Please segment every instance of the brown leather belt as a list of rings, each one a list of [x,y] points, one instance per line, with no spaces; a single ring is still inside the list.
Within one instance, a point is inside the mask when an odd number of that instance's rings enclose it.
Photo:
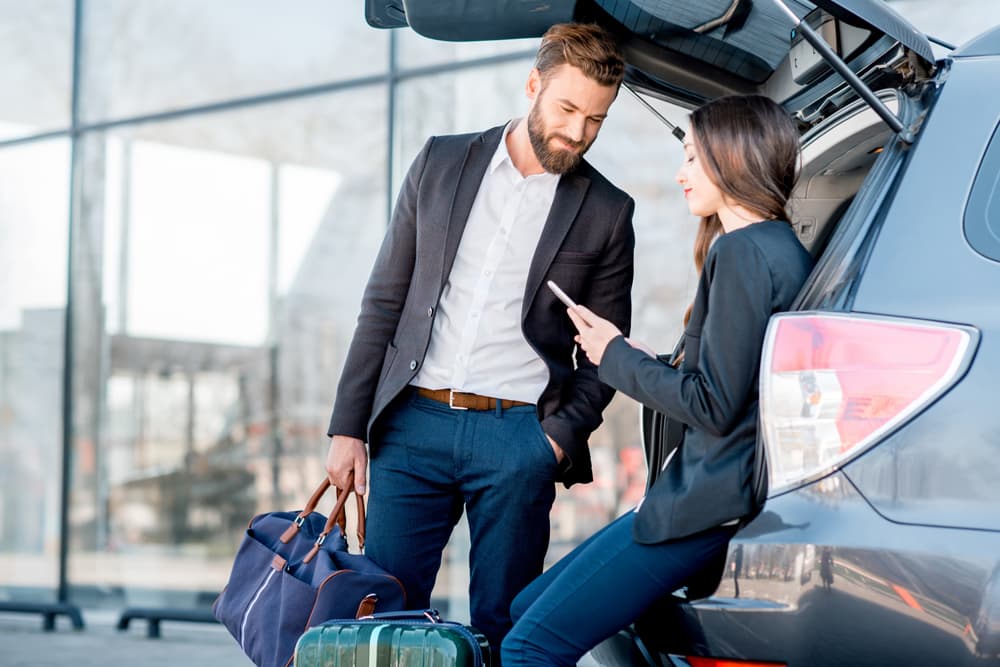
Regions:
[[[417,391],[418,395],[443,403],[454,409],[464,409],[481,411],[495,409],[498,400],[502,409],[507,409],[518,406],[534,405],[526,402],[507,399],[497,399],[472,393],[456,392],[450,389],[442,389],[434,390],[418,387]]]

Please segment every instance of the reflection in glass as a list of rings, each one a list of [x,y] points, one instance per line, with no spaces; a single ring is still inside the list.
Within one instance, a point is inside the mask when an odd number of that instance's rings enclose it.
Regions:
[[[0,598],[9,586],[22,589],[12,596],[21,597],[27,590],[52,590],[57,583],[58,569],[63,353],[66,284],[69,145],[65,139],[35,143],[0,150],[0,273],[0,471]]]
[[[0,140],[36,134],[44,131],[65,128],[70,125],[73,17],[74,9],[73,0],[0,0],[0,81]]]
[[[130,281],[126,295],[127,329],[132,335],[252,344],[262,342],[267,332],[267,257],[270,167],[264,160],[148,141],[136,141],[129,144],[131,169],[128,219],[131,224],[126,254]]]
[[[104,0],[84,3],[83,87],[82,114],[87,122],[120,118],[383,73],[387,69],[388,33],[367,27],[361,9],[323,0],[299,0],[292,11],[283,4],[260,0],[217,0],[208,3],[195,0]]]
[[[434,135],[476,132],[507,123],[512,118],[525,115],[529,106],[523,88],[534,62],[530,60],[520,60],[505,65],[465,70],[407,80],[401,84],[397,92],[397,106],[395,134],[393,189],[395,193],[412,160],[429,137]]]
[[[74,440],[79,459],[73,493],[71,580],[119,593],[127,605],[203,605],[224,585],[235,549],[250,518],[256,513],[299,506],[322,477],[326,425],[343,356],[352,333],[362,290],[385,228],[386,125],[369,119],[386,117],[386,88],[378,85],[335,94],[89,134],[81,143],[81,238],[102,240],[99,300],[82,296],[77,307],[105,324],[92,341],[84,331],[75,344],[98,355],[78,354],[79,397]],[[94,280],[81,266],[81,283]]]

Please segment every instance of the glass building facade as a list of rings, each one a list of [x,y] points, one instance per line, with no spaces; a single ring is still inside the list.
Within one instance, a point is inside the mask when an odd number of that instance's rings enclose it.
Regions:
[[[327,422],[368,273],[384,233],[400,178],[428,135],[485,129],[525,113],[524,84],[538,40],[460,44],[438,43],[405,31],[378,31],[364,24],[362,2],[303,0],[291,6],[260,0],[31,0],[0,0],[0,279],[0,600],[50,601],[63,581],[69,601],[85,607],[207,607],[221,588],[248,520],[258,512],[300,507],[324,475]],[[635,337],[668,350],[681,331],[680,317],[695,288],[691,249],[695,226],[673,181],[682,148],[652,114],[623,92],[587,159],[636,199]],[[553,515],[551,562],[641,497],[645,479],[635,403],[617,396],[592,442],[596,482],[560,492]],[[449,548],[435,594],[461,619],[467,578],[468,535],[459,528]],[[960,41],[979,26],[1000,21],[994,0],[973,0],[968,20],[938,37]],[[941,25],[929,0],[893,3],[921,25]],[[684,111],[660,105],[666,116],[682,123]]]

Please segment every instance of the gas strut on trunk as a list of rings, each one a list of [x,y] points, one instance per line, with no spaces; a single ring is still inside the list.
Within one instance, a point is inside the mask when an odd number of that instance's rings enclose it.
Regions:
[[[904,126],[902,122],[846,64],[830,47],[804,20],[799,18],[782,0],[773,0],[793,22],[795,30],[799,31],[802,35],[813,47],[875,111],[904,142],[912,144],[914,137],[912,130]]]

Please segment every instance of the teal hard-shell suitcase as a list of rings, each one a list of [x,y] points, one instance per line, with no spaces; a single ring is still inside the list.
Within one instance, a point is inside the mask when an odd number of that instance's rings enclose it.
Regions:
[[[332,620],[310,629],[298,639],[294,656],[294,667],[490,667],[490,650],[488,640],[476,630],[458,623],[443,621],[434,609],[423,612],[388,612],[358,619]]]

